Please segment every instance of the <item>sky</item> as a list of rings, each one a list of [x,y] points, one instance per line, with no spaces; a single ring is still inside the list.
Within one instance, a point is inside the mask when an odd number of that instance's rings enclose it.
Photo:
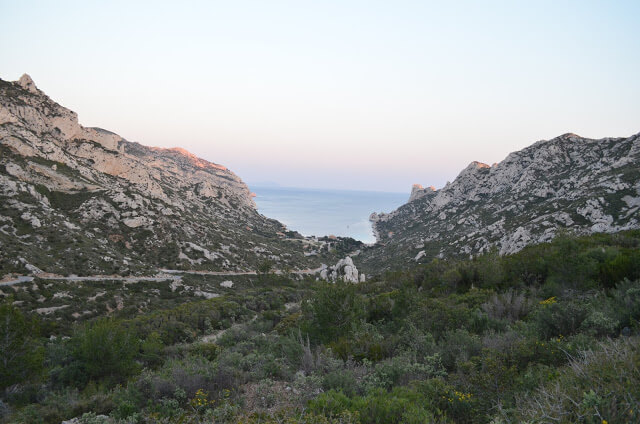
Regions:
[[[570,132],[592,138],[628,136],[640,132],[640,1],[348,1],[114,1],[56,1],[0,0],[0,79],[16,80],[25,72],[53,99],[78,113],[81,125],[103,127],[130,140],[153,146],[182,147],[206,159],[226,166],[251,185],[274,184],[285,186],[403,192],[409,192],[413,183],[441,187],[473,160],[492,164],[537,141]]]

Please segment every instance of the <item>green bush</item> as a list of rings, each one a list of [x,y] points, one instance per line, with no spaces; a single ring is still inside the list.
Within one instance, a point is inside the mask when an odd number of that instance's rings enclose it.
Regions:
[[[374,325],[367,323],[361,323],[359,326],[354,323],[352,327],[352,332],[347,336],[343,336],[338,341],[327,344],[341,360],[353,359],[360,362],[365,359],[376,362],[390,355],[391,348],[390,343],[392,338],[384,336]]]
[[[411,321],[423,331],[432,334],[436,341],[442,338],[447,331],[452,328],[471,328],[474,317],[472,312],[466,303],[457,303],[454,299],[434,298],[423,298],[411,315]]]
[[[363,300],[356,290],[356,286],[351,283],[338,282],[334,284],[322,284],[312,297],[302,302],[302,310],[305,320],[301,328],[314,340],[325,343],[336,340],[350,331],[354,323],[358,323],[364,316],[365,312]]]
[[[351,371],[347,370],[341,370],[339,371],[333,371],[324,376],[322,383],[322,388],[326,391],[332,390],[342,392],[349,396],[355,395],[357,388],[357,382],[355,377]]]
[[[89,379],[104,380],[109,384],[119,383],[139,371],[139,365],[134,361],[139,348],[138,340],[117,321],[110,319],[101,319],[84,327],[72,340],[71,347],[74,361],[71,365],[75,381],[70,382],[81,388]]]
[[[153,332],[140,343],[137,358],[144,363],[147,367],[154,368],[162,364],[163,360],[164,345],[159,334],[157,332]]]
[[[512,419],[519,422],[548,422],[571,423],[577,422],[598,423],[639,422],[640,416],[640,345],[638,337],[602,343],[596,349],[585,351],[573,358],[568,366],[561,369],[558,378],[538,388],[533,395],[522,397],[516,404],[516,409]]]
[[[599,269],[599,279],[602,286],[607,287],[613,287],[625,279],[634,280],[640,277],[640,250],[636,249],[626,249],[613,257],[601,263]]]
[[[614,335],[615,331],[619,325],[618,321],[601,311],[591,311],[589,314],[581,324],[580,331],[593,336],[601,337]]]
[[[609,306],[611,311],[616,317],[619,322],[619,327],[630,327],[637,324],[640,319],[640,280],[631,281],[625,280],[618,284],[611,294],[612,296],[612,304]]]
[[[454,370],[457,361],[468,361],[470,358],[479,354],[482,348],[480,337],[474,334],[470,334],[467,330],[460,329],[449,331],[444,334],[443,338],[436,348],[442,359],[442,363],[447,370]]]
[[[389,390],[397,386],[404,386],[415,380],[423,380],[435,377],[447,375],[441,363],[439,355],[436,355],[429,357],[422,363],[415,362],[412,358],[405,356],[399,356],[388,359],[375,365],[373,373],[369,375],[365,378],[365,385],[370,388],[381,388]]]
[[[441,378],[435,378],[420,382],[415,384],[416,391],[421,394],[424,398],[429,400],[431,410],[436,412],[439,422],[452,422],[464,424],[469,423],[482,422],[482,411],[479,407],[478,402],[478,397],[462,389],[458,389]]]
[[[339,417],[347,411],[356,414],[362,424],[380,424],[432,422],[435,416],[430,412],[428,401],[416,391],[406,388],[396,388],[390,392],[380,389],[374,391],[363,397],[357,396],[350,398],[344,394],[333,390],[326,392],[309,402],[309,410],[315,414],[321,414],[331,418]]]
[[[190,346],[189,352],[190,354],[203,357],[210,361],[212,361],[216,359],[220,353],[221,347],[213,343],[195,343]]]
[[[21,383],[39,375],[43,368],[44,350],[38,339],[39,327],[37,320],[27,318],[16,308],[11,303],[13,299],[11,297],[0,303],[0,390],[17,383]]]
[[[575,334],[580,328],[583,322],[587,317],[589,313],[589,305],[579,301],[565,300],[557,300],[553,297],[541,302],[529,318],[533,322],[542,340]]]

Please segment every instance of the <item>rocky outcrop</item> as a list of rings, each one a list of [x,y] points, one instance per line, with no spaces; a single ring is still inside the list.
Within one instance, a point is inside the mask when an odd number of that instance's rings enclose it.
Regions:
[[[367,269],[380,270],[394,264],[401,266],[412,261],[429,261],[435,257],[475,255],[496,247],[502,255],[513,253],[530,244],[549,241],[562,229],[581,234],[600,232],[613,232],[640,227],[640,134],[625,138],[586,139],[571,133],[546,141],[540,141],[525,149],[510,154],[505,160],[492,166],[475,161],[466,167],[453,182],[438,190],[425,189],[415,184],[408,203],[389,214],[372,214],[370,218],[378,241],[377,245],[363,253],[362,259]]]
[[[348,256],[340,260],[335,265],[328,267],[324,263],[319,274],[321,279],[328,281],[334,282],[338,280],[354,283],[363,282],[365,281],[365,274],[359,272],[356,266],[355,266],[351,257]]]
[[[412,189],[408,202],[411,202],[418,199],[422,198],[426,196],[432,196],[436,194],[435,187],[431,186],[426,188],[419,184],[413,184]]]
[[[150,147],[128,141],[110,131],[80,126],[76,113],[56,103],[42,92],[27,74],[15,82],[0,81],[0,274],[26,271],[16,258],[19,252],[31,264],[47,271],[77,274],[131,272],[154,266],[225,270],[253,269],[263,260],[274,261],[276,266],[318,266],[317,262],[304,256],[300,247],[289,240],[284,226],[259,214],[248,187],[232,172],[223,166],[197,157],[181,148],[166,149]]]

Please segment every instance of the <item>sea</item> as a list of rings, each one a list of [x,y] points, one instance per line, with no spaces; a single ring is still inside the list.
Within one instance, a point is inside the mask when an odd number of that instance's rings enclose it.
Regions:
[[[369,217],[372,212],[391,212],[408,201],[409,193],[316,189],[285,187],[272,187],[250,186],[251,191],[256,194],[255,200],[259,212],[267,217],[276,219],[286,225],[289,230],[297,231],[306,236],[324,236],[331,235],[349,237],[368,243],[375,242]]]

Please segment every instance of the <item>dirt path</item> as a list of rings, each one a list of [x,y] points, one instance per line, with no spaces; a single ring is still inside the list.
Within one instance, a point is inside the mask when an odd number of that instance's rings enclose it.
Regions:
[[[217,331],[214,333],[202,336],[200,340],[207,343],[213,343],[219,339],[223,335],[228,331],[234,328],[236,328],[242,325],[253,322],[257,319],[258,315],[255,315],[252,319],[247,322],[243,322],[234,324],[229,328]]]
[[[211,271],[189,270],[183,270],[161,269],[160,271],[170,274],[185,274],[204,275],[227,276],[252,275],[257,275],[257,271]],[[293,270],[288,272],[291,274],[305,275],[314,274],[321,271],[323,268],[322,266],[314,269]],[[275,270],[274,273],[279,274],[283,274],[283,271],[279,270]]]
[[[10,286],[16,284],[30,282],[34,281],[34,277],[28,276],[21,276],[14,279],[0,281],[0,286]]]
[[[0,286],[9,286],[22,283],[33,282],[36,277],[45,280],[58,280],[79,282],[86,281],[104,281],[108,280],[117,281],[131,282],[133,283],[143,281],[153,281],[157,282],[162,281],[173,280],[180,281],[182,277],[180,276],[169,275],[163,276],[144,276],[130,277],[107,275],[81,276],[69,276],[47,275],[37,275],[33,276],[21,276],[14,279],[1,281]]]
[[[227,276],[250,275],[257,275],[257,271],[211,271],[189,270],[179,270],[163,269],[159,270],[168,274],[185,274],[204,275]]]
[[[144,276],[136,277],[110,276],[106,276],[98,275],[96,276],[70,276],[66,277],[58,276],[37,276],[38,278],[46,280],[53,280],[76,281],[102,281],[109,280],[130,282],[151,281],[157,281],[178,280],[182,277],[169,275],[165,276],[158,276],[148,277]]]
[[[10,286],[16,284],[31,282],[36,278],[47,280],[58,280],[79,282],[86,281],[103,281],[108,280],[129,282],[152,281],[156,282],[170,280],[180,281],[183,277],[179,274],[225,276],[257,275],[257,271],[206,271],[159,269],[161,272],[169,275],[143,276],[127,277],[123,276],[109,275],[77,276],[61,276],[47,273],[30,276],[21,276],[11,279],[0,281],[0,286]],[[312,275],[322,270],[322,266],[315,269],[294,270],[289,272],[290,274],[305,275]],[[282,274],[282,271],[276,270],[276,274]]]

